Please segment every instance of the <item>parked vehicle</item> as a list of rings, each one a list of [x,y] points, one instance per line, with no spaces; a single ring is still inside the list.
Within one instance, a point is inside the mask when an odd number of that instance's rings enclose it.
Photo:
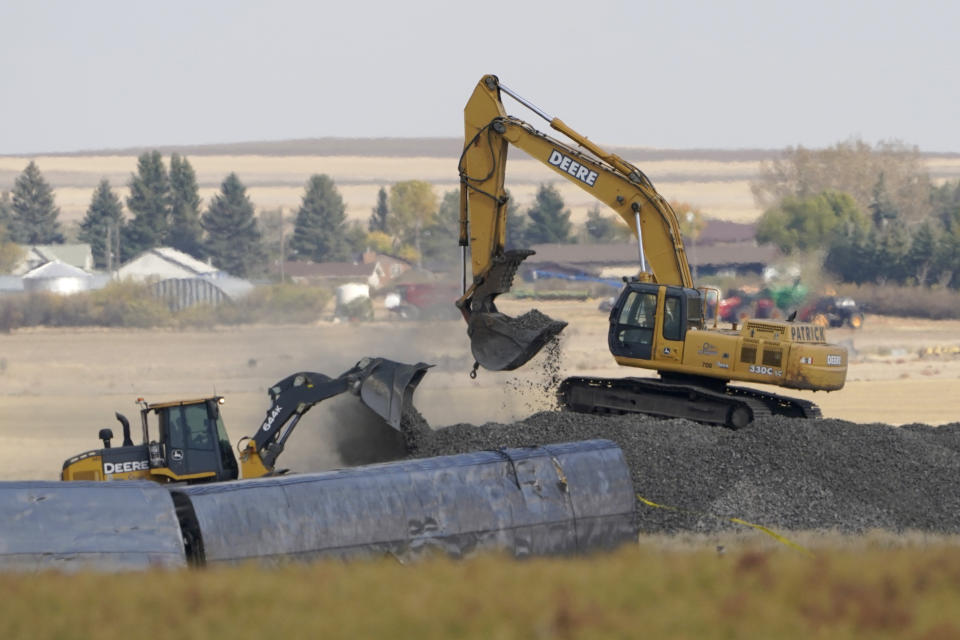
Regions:
[[[799,320],[821,326],[839,327],[846,326],[856,329],[863,327],[864,315],[853,298],[845,296],[824,296],[800,310],[798,314]]]
[[[752,292],[742,289],[729,290],[728,295],[719,302],[719,320],[726,322],[735,322],[740,323],[751,318],[760,319],[781,318],[782,314],[776,305],[773,299],[759,292]]]

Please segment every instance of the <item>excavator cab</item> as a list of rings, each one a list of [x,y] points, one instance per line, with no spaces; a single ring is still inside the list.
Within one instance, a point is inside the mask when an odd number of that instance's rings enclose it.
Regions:
[[[703,293],[697,289],[675,286],[660,285],[648,282],[630,281],[622,290],[610,313],[610,327],[608,335],[608,344],[613,356],[640,360],[681,359],[686,332],[690,329],[702,329],[704,325],[703,312]]]

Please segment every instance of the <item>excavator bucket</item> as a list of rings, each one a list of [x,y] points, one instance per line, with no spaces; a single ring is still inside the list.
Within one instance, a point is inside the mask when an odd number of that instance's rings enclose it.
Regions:
[[[361,370],[355,390],[364,404],[380,416],[394,429],[399,430],[404,408],[411,403],[413,393],[428,369],[432,366],[421,362],[412,365],[381,358],[369,358],[361,361],[358,365]]]
[[[499,371],[513,370],[523,365],[533,357],[566,326],[566,322],[557,321],[534,309],[516,318],[497,312],[482,312],[473,314],[468,325],[468,334],[471,339],[471,350],[476,362],[488,370]]]
[[[471,348],[475,361],[486,369],[496,371],[517,369],[532,358],[566,326],[566,322],[555,320],[535,309],[515,318],[497,311],[494,301],[496,296],[510,290],[519,263],[534,252],[530,250],[512,250],[495,257],[481,284],[475,289],[469,306],[468,319],[468,335],[471,340]]]

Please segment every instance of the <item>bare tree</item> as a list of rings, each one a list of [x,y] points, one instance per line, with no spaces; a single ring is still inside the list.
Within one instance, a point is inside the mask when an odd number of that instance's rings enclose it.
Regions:
[[[906,223],[916,223],[926,218],[931,212],[929,175],[917,148],[908,146],[899,141],[881,142],[875,147],[861,140],[853,139],[822,150],[807,149],[802,146],[785,150],[779,158],[762,163],[759,178],[750,185],[759,207],[766,209],[776,206],[786,198],[810,198],[826,191],[842,192],[850,194],[864,211],[870,210],[875,201],[878,184],[883,184],[892,206]]]

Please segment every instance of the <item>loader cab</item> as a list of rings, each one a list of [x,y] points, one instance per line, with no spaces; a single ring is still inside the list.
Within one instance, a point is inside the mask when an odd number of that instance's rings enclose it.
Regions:
[[[145,405],[141,411],[145,433],[149,432],[148,422],[155,420],[159,442],[150,442],[151,467],[168,468],[172,480],[185,480],[189,482],[236,479],[238,475],[237,461],[220,415],[221,396],[206,399]]]
[[[703,292],[693,289],[630,280],[622,290],[609,316],[610,327],[608,335],[609,347],[614,356],[647,360],[657,359],[657,354],[668,355],[681,348],[688,329],[703,329]]]

